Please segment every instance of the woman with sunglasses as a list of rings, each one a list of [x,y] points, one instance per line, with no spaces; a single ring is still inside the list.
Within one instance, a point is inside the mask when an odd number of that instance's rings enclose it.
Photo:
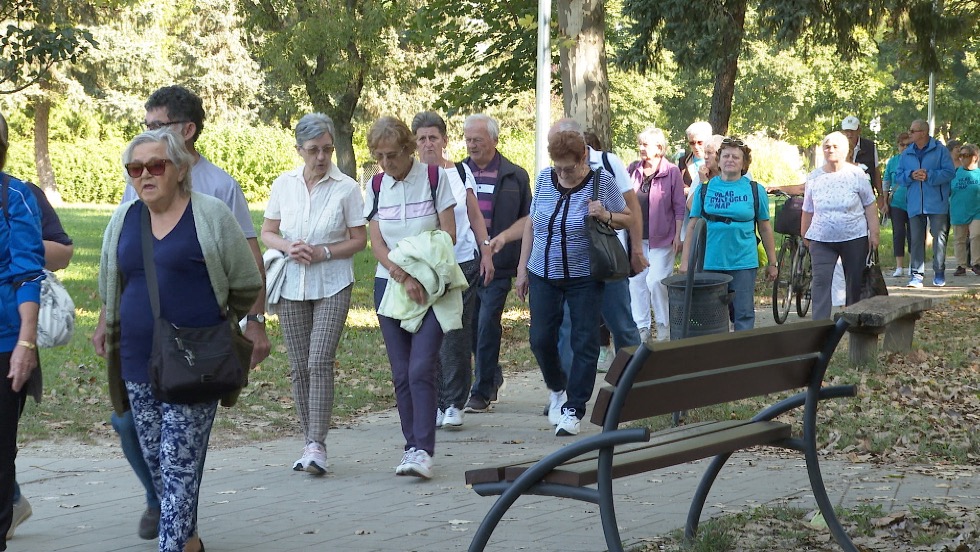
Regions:
[[[883,187],[885,192],[889,197],[889,208],[888,215],[891,219],[893,232],[893,251],[896,263],[896,268],[891,277],[899,277],[910,274],[904,269],[904,259],[909,240],[909,219],[907,209],[907,202],[908,188],[899,184],[895,178],[902,152],[910,145],[911,141],[909,133],[903,131],[897,135],[898,152],[887,161],[883,177]]]
[[[300,167],[286,172],[273,182],[261,232],[261,238],[266,247],[282,253],[284,265],[279,302],[270,309],[278,313],[289,360],[293,397],[305,441],[302,456],[292,464],[292,469],[320,476],[326,474],[327,458],[325,441],[330,425],[334,396],[334,370],[336,351],[348,316],[354,279],[352,256],[365,248],[367,238],[360,185],[340,171],[332,161],[335,131],[333,121],[322,113],[313,113],[302,116],[295,129],[295,148],[303,163]]]
[[[462,328],[462,292],[467,282],[456,262],[453,247],[456,241],[455,199],[445,170],[435,165],[428,165],[415,159],[416,137],[404,122],[394,117],[381,117],[370,129],[367,136],[368,149],[384,171],[373,177],[367,189],[365,207],[373,253],[378,262],[375,276],[374,297],[379,323],[390,363],[402,432],[405,440],[401,461],[395,469],[395,475],[432,478],[438,396],[439,355],[445,332]],[[443,280],[426,276],[439,273],[456,275],[449,291]],[[413,250],[427,257],[416,264],[407,263]],[[424,269],[419,265],[426,261],[432,263]]]
[[[592,278],[590,271],[589,237],[585,222],[586,217],[592,216],[618,229],[630,227],[630,213],[612,174],[602,170],[598,176],[589,166],[589,152],[582,132],[574,130],[558,130],[554,126],[548,136],[548,148],[553,164],[539,173],[523,235],[515,288],[519,299],[530,297],[530,345],[541,370],[545,383],[551,392],[548,412],[550,424],[556,425],[556,436],[577,435],[593,390],[599,353],[599,330],[601,311],[597,306],[605,284]],[[570,313],[572,361],[568,375],[562,370],[558,352],[558,336],[566,303]],[[595,189],[599,200],[591,200]]]
[[[655,127],[648,127],[637,136],[639,160],[631,164],[628,170],[638,199],[643,220],[643,251],[649,263],[647,268],[629,279],[632,315],[643,341],[652,337],[651,310],[656,324],[656,339],[665,341],[669,336],[669,316],[667,290],[661,281],[673,273],[674,261],[682,246],[681,231],[686,212],[684,184],[678,167],[665,159],[667,143],[663,130]]]
[[[244,233],[228,207],[219,199],[193,192],[190,173],[194,160],[181,137],[164,128],[139,134],[128,146],[123,155],[126,182],[136,190],[139,200],[122,203],[112,216],[104,235],[98,286],[106,322],[105,352],[108,368],[110,398],[118,415],[131,408],[141,449],[161,504],[159,531],[160,552],[197,552],[205,549],[197,534],[196,509],[208,440],[218,401],[176,405],[156,399],[151,389],[148,366],[154,339],[154,321],[142,252],[142,217],[145,210],[149,216],[161,316],[177,326],[204,327],[243,318],[254,303],[263,283]],[[237,391],[222,398],[221,402],[229,407],[236,401]]]
[[[765,274],[766,281],[775,280],[776,272],[773,230],[769,221],[768,200],[764,186],[746,177],[751,161],[751,149],[739,139],[729,137],[722,140],[717,153],[720,175],[698,185],[692,193],[693,199],[687,234],[691,236],[698,219],[705,219],[707,226],[703,268],[707,271],[723,273],[732,276],[728,291],[734,292],[734,331],[753,329],[755,320],[754,293],[759,263],[756,235],[757,228],[769,260]],[[690,238],[684,244],[680,270],[685,273],[691,265],[697,266],[696,259],[690,259]]]
[[[955,153],[959,160],[960,164],[951,183],[950,204],[950,221],[954,234],[954,252],[958,265],[953,275],[958,276],[966,275],[967,267],[980,277],[980,168],[978,168],[978,156],[980,156],[980,149],[976,144],[966,143],[961,145]]]
[[[827,135],[821,143],[825,164],[807,175],[801,223],[801,234],[811,253],[813,275],[811,289],[814,320],[830,319],[832,307],[832,279],[839,258],[843,268],[846,292],[844,305],[851,305],[859,300],[863,273],[869,251],[876,249],[879,243],[879,221],[876,201],[868,175],[858,166],[848,162],[850,142],[846,135],[838,131]]]
[[[13,520],[16,444],[18,424],[28,393],[28,382],[35,376],[38,363],[36,342],[41,283],[43,279],[44,254],[38,206],[27,184],[3,172],[9,143],[6,121],[0,115],[0,184],[3,196],[3,216],[6,220],[0,226],[0,550],[6,550],[6,539]]]

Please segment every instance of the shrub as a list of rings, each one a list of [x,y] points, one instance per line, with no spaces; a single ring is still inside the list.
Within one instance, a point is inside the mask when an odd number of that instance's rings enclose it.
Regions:
[[[272,181],[283,172],[303,163],[294,150],[295,140],[291,131],[265,126],[257,126],[233,122],[231,123],[211,123],[201,135],[197,143],[198,150],[212,162],[232,175],[240,184],[247,200],[251,202],[267,201]]]
[[[780,186],[802,184],[805,178],[803,159],[798,148],[791,144],[760,135],[752,135],[744,139],[752,150],[752,163],[750,167],[750,172],[753,179],[758,182],[768,186]]]

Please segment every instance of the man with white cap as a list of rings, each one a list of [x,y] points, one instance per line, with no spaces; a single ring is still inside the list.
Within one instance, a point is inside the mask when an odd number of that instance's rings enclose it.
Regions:
[[[841,130],[849,139],[851,150],[851,161],[862,168],[868,175],[877,198],[877,206],[882,213],[887,213],[887,203],[882,192],[882,182],[879,167],[879,161],[877,149],[875,143],[871,140],[861,137],[859,118],[852,115],[845,118],[841,124]]]

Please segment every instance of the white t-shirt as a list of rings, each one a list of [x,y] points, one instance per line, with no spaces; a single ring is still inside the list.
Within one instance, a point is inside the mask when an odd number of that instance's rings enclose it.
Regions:
[[[844,164],[837,171],[828,173],[821,167],[809,173],[806,180],[803,210],[813,214],[812,222],[804,237],[808,239],[821,242],[844,242],[868,235],[867,221],[865,217],[865,207],[875,202],[874,196],[868,175],[859,167],[851,164]]]
[[[243,231],[247,239],[256,238],[257,234],[253,225],[247,202],[239,184],[226,172],[209,161],[203,155],[198,160],[191,169],[191,182],[193,191],[216,197],[226,204],[232,212]],[[138,199],[138,195],[132,186],[126,186],[121,203]]]
[[[390,250],[394,250],[402,239],[439,228],[438,213],[454,206],[455,202],[446,171],[440,168],[434,203],[428,176],[428,165],[413,159],[413,165],[404,180],[398,181],[386,173],[383,174],[377,212],[374,217],[378,222],[382,237]],[[374,204],[374,191],[370,181],[365,191],[364,206],[365,219],[370,214]],[[376,277],[389,279],[388,270],[379,262],[376,269]]]
[[[459,172],[456,166],[444,169],[448,179],[456,204],[454,208],[454,212],[456,223],[456,243],[453,250],[458,264],[476,259],[477,242],[470,223],[466,201],[467,197],[467,190],[475,190],[475,180],[471,170],[464,162],[463,167],[466,179],[465,184],[460,178]]]
[[[363,200],[358,183],[331,164],[329,172],[309,192],[303,176],[303,166],[282,174],[272,184],[269,201],[264,216],[267,220],[280,220],[280,235],[291,242],[301,239],[309,244],[326,245],[342,242],[349,238],[348,228],[365,226]],[[314,300],[332,296],[341,291],[354,281],[352,258],[337,259],[305,265],[291,260],[287,255],[281,297],[294,301]]]
[[[617,186],[622,194],[633,190],[633,186],[624,164],[618,156],[610,152],[597,151],[588,146],[589,160],[590,169],[602,168],[604,171],[608,171],[603,161],[603,154],[605,153],[609,165],[615,178]]]

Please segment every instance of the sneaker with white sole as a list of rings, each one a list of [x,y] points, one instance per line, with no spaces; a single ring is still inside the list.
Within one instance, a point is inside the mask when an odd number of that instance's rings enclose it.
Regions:
[[[561,416],[556,428],[556,436],[570,436],[577,435],[580,430],[580,421],[576,414],[576,410],[573,408],[563,408]]]
[[[658,323],[656,326],[656,337],[657,341],[666,341],[670,339],[670,333],[668,325]]]
[[[306,470],[310,460],[309,453],[309,443],[304,449],[302,456],[294,462],[292,469],[295,471],[304,471]]]
[[[910,288],[923,288],[923,279],[922,275],[916,274],[913,273],[909,281],[906,286]]]
[[[641,343],[645,343],[648,342],[651,336],[651,332],[650,328],[639,328],[638,331],[640,338]]]
[[[432,478],[432,469],[433,463],[430,455],[425,450],[417,449],[407,462],[403,475],[407,475],[428,479]]]
[[[893,271],[892,277],[901,277],[906,274],[905,273],[904,269],[901,267],[897,267],[894,272]]]
[[[32,508],[26,497],[21,496],[19,500],[14,503],[12,509],[12,517],[10,526],[6,535],[7,540],[12,539],[16,528],[22,523],[32,516]]]
[[[463,412],[458,408],[454,406],[449,406],[444,413],[443,423],[442,427],[449,429],[460,429],[463,425]]]
[[[435,424],[436,429],[442,428],[444,422],[445,412],[441,408],[437,408]]]
[[[321,476],[325,474],[328,466],[326,458],[326,451],[324,447],[318,443],[314,442],[307,445],[306,450],[306,455],[309,460],[306,466],[305,471],[314,475]]]
[[[550,425],[557,425],[561,419],[562,413],[562,407],[567,400],[567,393],[563,390],[561,391],[551,391],[549,397],[548,417]]]
[[[412,458],[416,453],[416,449],[412,447],[404,451],[401,461],[395,469],[395,475],[406,475],[406,470],[409,463]]]

